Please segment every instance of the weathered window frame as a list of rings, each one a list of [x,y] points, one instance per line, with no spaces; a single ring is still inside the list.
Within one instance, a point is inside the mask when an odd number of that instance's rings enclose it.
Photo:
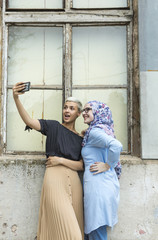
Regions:
[[[3,85],[2,92],[2,103],[3,109],[1,129],[2,129],[1,133],[3,141],[3,146],[0,152],[5,153],[6,144],[6,108],[7,104],[6,100],[7,88],[7,52],[8,32],[8,28],[10,25],[35,26],[63,26],[64,43],[63,76],[63,102],[72,92],[72,71],[71,67],[72,49],[72,26],[97,26],[126,25],[127,29],[128,73],[128,83],[127,83],[128,99],[128,154],[140,156],[140,130],[139,107],[139,87],[138,64],[138,41],[137,37],[138,33],[137,27],[138,23],[137,8],[138,8],[137,0],[128,0],[128,8],[124,9],[78,9],[73,9],[72,0],[65,0],[64,4],[65,8],[64,11],[56,10],[49,11],[36,9],[36,11],[31,10],[23,11],[14,9],[14,11],[6,9],[6,1],[3,0],[2,13],[2,23],[3,35],[2,44],[3,48],[2,55],[2,81]],[[102,88],[114,88],[117,86],[95,86],[88,87],[82,86],[73,86],[73,89]],[[56,85],[54,86],[50,86],[49,89],[60,89],[62,88]],[[31,86],[35,89],[42,89],[41,86]],[[120,86],[120,88],[124,88],[126,86]],[[12,86],[8,86],[8,88],[12,88]]]

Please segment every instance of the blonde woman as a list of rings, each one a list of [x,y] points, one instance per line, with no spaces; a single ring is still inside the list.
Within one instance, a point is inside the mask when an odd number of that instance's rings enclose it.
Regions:
[[[19,82],[13,88],[13,96],[19,113],[22,119],[27,126],[40,132],[46,136],[46,156],[47,158],[45,175],[44,177],[41,198],[39,216],[39,220],[37,238],[39,240],[83,240],[83,214],[82,191],[82,186],[77,171],[83,170],[83,162],[81,158],[81,144],[83,139],[77,132],[75,128],[75,121],[80,116],[82,105],[77,99],[71,97],[66,100],[63,111],[63,122],[62,124],[54,120],[32,119],[26,111],[20,101],[19,95],[25,94],[21,92],[25,87],[25,83]]]

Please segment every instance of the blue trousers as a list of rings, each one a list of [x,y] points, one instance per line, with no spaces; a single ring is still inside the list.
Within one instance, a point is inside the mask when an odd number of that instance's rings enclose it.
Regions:
[[[97,229],[93,231],[89,234],[87,235],[85,234],[84,240],[107,240],[107,232],[105,224],[104,226],[102,226]]]

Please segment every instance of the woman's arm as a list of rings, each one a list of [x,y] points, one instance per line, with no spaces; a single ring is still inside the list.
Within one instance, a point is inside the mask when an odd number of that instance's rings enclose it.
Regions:
[[[23,92],[19,92],[19,91],[24,89],[25,85],[24,86],[23,82],[21,82],[16,84],[15,84],[13,88],[13,96],[16,106],[21,117],[25,124],[32,128],[36,130],[40,130],[41,128],[39,120],[35,119],[32,119],[24,108],[22,104],[19,99],[19,95],[25,94]]]
[[[103,129],[96,128],[92,130],[91,129],[90,135],[91,133],[91,145],[95,147],[103,148],[107,148],[108,150],[107,162],[109,166],[115,168],[117,164],[118,163],[120,158],[120,154],[122,150],[122,144],[115,138],[105,133]]]
[[[71,170],[82,171],[83,169],[83,160],[77,161],[70,160],[65,158],[55,156],[52,156],[48,157],[46,164],[47,169],[49,167],[53,167],[59,165],[63,165],[67,167],[73,169]]]
[[[117,165],[119,161],[120,155],[121,150],[122,152],[122,144],[116,139],[111,136],[106,134],[104,131],[105,130],[95,128],[95,129],[92,130],[90,134],[91,134],[91,139],[92,137],[91,144],[93,146],[103,148],[107,148],[108,150],[107,162],[106,163],[102,162],[96,162],[92,165],[90,167],[90,171],[95,173],[96,174],[103,172],[108,171],[110,167],[115,168]]]

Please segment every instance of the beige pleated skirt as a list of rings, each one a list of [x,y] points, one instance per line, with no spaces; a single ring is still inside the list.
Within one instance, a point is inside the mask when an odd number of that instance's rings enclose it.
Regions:
[[[58,165],[60,166],[51,167],[46,169],[42,190],[39,215],[39,222],[38,227],[37,240],[84,240],[83,221],[83,199],[81,182],[77,172],[70,169],[64,166]]]

